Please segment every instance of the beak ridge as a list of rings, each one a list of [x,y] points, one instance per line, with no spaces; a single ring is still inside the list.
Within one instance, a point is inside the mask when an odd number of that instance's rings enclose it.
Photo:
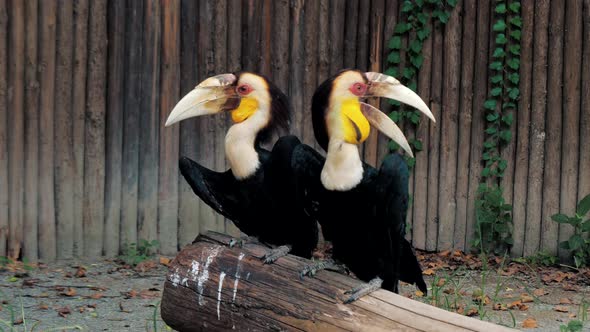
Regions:
[[[396,125],[394,121],[378,109],[367,103],[361,102],[361,111],[370,123],[380,131],[398,144],[407,152],[410,157],[413,157],[413,153],[407,140],[400,128]]]

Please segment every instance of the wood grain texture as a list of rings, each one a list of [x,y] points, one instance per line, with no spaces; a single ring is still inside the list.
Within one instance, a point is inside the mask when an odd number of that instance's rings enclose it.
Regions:
[[[583,30],[582,1],[567,1],[565,11],[565,23],[564,27],[565,35],[564,41],[563,92],[563,117],[561,153],[561,175],[560,210],[571,215],[576,210],[578,189],[578,166],[580,150],[580,116],[582,56],[582,36]],[[574,234],[573,226],[566,224],[559,224],[559,242],[566,241]],[[560,249],[559,254],[562,259],[568,259],[572,256],[570,251]],[[590,93],[586,90],[585,94]]]
[[[580,149],[579,172],[578,195],[578,201],[590,193],[590,149],[586,148],[590,145],[590,94],[584,92],[581,97],[580,132]],[[583,47],[582,60],[584,64],[590,62],[590,0],[584,0],[583,5],[583,34],[582,38],[583,42]],[[590,66],[584,65],[582,69],[582,86],[581,91],[590,91]]]
[[[84,197],[83,201],[84,209],[83,217],[84,227],[84,257],[97,257],[102,255],[103,245],[104,219],[104,193],[105,171],[105,141],[106,83],[107,53],[107,0],[97,0],[90,3],[89,12],[93,14],[89,18],[89,43],[88,68],[86,122],[85,135],[84,182]]]
[[[109,13],[108,20],[108,36],[109,40],[108,49],[108,79],[106,126],[105,189],[105,216],[104,249],[105,256],[112,257],[119,253],[120,245],[121,213],[123,154],[124,105],[123,101],[125,58],[125,45],[126,41],[125,30],[126,17],[125,13],[126,1],[110,1],[108,9]]]
[[[73,134],[73,141],[75,165],[74,173],[72,176],[74,184],[73,194],[74,214],[74,256],[82,256],[83,252],[83,211],[84,179],[83,175],[84,169],[85,112],[86,100],[86,88],[87,70],[88,50],[87,46],[88,42],[88,26],[89,4],[89,0],[74,0],[74,52],[72,98]],[[111,236],[115,238],[119,237],[118,231],[116,235]]]
[[[302,129],[304,125],[302,121],[304,112],[309,112],[309,109],[304,109],[303,95],[304,85],[304,37],[303,12],[304,0],[297,0],[292,2],[290,10],[290,25],[292,26],[288,40],[290,40],[290,44],[288,48],[289,52],[289,61],[287,70],[288,76],[284,92],[289,96],[292,109],[291,120],[290,133],[300,138],[302,137]]]
[[[54,159],[54,104],[56,37],[56,3],[52,1],[39,1],[40,36],[39,51],[39,62],[43,64],[39,73],[40,87],[40,100],[39,161],[39,165],[54,165]],[[43,217],[39,219],[38,229],[39,249],[39,260],[50,261],[56,258],[56,234],[54,194],[54,167],[39,167],[39,215]]]
[[[524,232],[526,220],[526,207],[527,197],[529,160],[528,155],[529,143],[530,121],[532,101],[533,51],[534,37],[539,33],[544,33],[540,30],[534,30],[535,10],[533,0],[522,1],[522,16],[523,24],[521,42],[521,56],[520,79],[520,98],[518,106],[518,112],[515,117],[517,125],[517,131],[514,139],[516,142],[516,156],[514,164],[513,199],[512,201],[513,209],[512,215],[513,219],[514,231],[513,236],[515,243],[512,250],[522,254],[523,248]],[[540,19],[542,16],[536,16]]]
[[[8,112],[0,112],[0,256],[6,256],[6,247],[8,236],[8,208],[9,204],[8,175]],[[7,0],[0,0],[0,109],[8,109],[7,97],[8,91],[8,59],[7,55],[8,43],[8,7]]]
[[[73,45],[73,0],[63,0],[58,3],[56,76],[55,85],[56,85],[54,134],[55,154],[54,160],[55,174],[56,210],[57,236],[57,258],[73,259],[74,237],[74,207],[73,194],[74,184],[72,175],[75,170],[75,163],[73,151],[73,126],[72,101]]]
[[[8,176],[9,198],[8,221],[9,225],[7,256],[13,259],[19,258],[22,247],[23,232],[24,164],[24,144],[25,140],[24,133],[24,115],[25,57],[25,3],[18,1],[13,1],[10,7],[10,18],[8,48],[8,88],[12,93],[8,94],[8,134]]]
[[[39,168],[39,85],[37,73],[38,67],[38,8],[38,1],[33,0],[25,2],[25,14],[26,18],[25,27],[25,120],[25,147],[24,164],[25,168],[24,189],[23,256],[34,262],[38,260],[38,228]]]
[[[177,237],[178,233],[178,173],[177,169],[179,154],[179,125],[164,129],[160,136],[158,200],[158,226],[156,230],[160,244],[160,252],[171,255],[176,253],[178,249]],[[163,19],[161,51],[162,57],[161,62],[160,113],[159,125],[162,129],[170,111],[179,99],[180,76],[180,0],[168,0],[162,2],[162,11]]]
[[[547,106],[543,113],[547,120],[543,133],[539,131],[538,125],[531,123],[530,142],[532,148],[533,140],[541,134],[545,135],[545,160],[535,160],[532,149],[529,159],[529,169],[536,168],[542,161],[544,165],[543,184],[542,215],[529,214],[527,203],[527,210],[526,221],[541,222],[540,241],[541,247],[557,255],[559,225],[550,219],[551,215],[560,211],[559,195],[556,194],[560,187],[560,172],[561,162],[560,158],[562,127],[562,70],[556,65],[549,67],[546,73],[540,72],[549,63],[561,64],[563,56],[563,24],[565,8],[561,2],[542,2],[535,5],[535,11],[539,11],[539,14],[535,14],[535,26],[533,52],[535,57],[533,67],[533,95],[532,112],[537,108]],[[544,86],[538,86],[537,77],[541,75],[545,75],[546,81]],[[534,237],[540,233],[527,234],[534,245],[538,240]],[[530,248],[527,252],[533,252],[539,244]],[[552,195],[549,190],[554,190]],[[534,180],[529,178],[529,182]]]
[[[465,1],[462,10],[462,39],[460,84],[459,95],[457,157],[456,200],[457,207],[454,234],[453,247],[458,248],[465,248],[466,243],[472,239],[472,235],[467,233],[467,224],[474,221],[467,214],[467,207],[469,183],[469,163],[472,120],[475,108],[473,104],[474,84],[474,72],[476,37],[476,29],[471,28],[476,25],[477,7],[477,2]]]
[[[445,311],[383,290],[379,290],[349,305],[342,304],[343,292],[357,285],[359,281],[337,273],[321,271],[313,278],[302,279],[293,277],[309,261],[292,256],[281,258],[273,265],[263,265],[260,258],[268,248],[251,243],[242,248],[226,248],[229,237],[223,235],[209,233],[198,238],[196,243],[186,247],[173,261],[167,275],[162,302],[162,317],[169,326],[180,331],[193,331],[202,329],[263,331],[276,329],[295,331],[432,331],[508,331],[507,328]]]
[[[538,250],[540,245],[542,208],[543,201],[542,192],[544,167],[531,167],[534,165],[541,165],[544,163],[545,153],[544,148],[546,135],[544,117],[545,117],[547,96],[547,77],[542,71],[547,64],[547,36],[544,32],[542,27],[546,24],[548,16],[548,2],[541,3],[537,3],[535,11],[539,10],[539,14],[535,13],[535,41],[533,47],[533,53],[535,57],[533,65],[533,81],[532,92],[534,99],[531,110],[529,138],[529,160],[528,179],[527,202],[526,225],[523,234],[523,238],[515,243],[515,248],[522,243],[523,249],[514,252],[526,255],[532,255]],[[515,232],[518,228],[518,224],[515,224]]]
[[[145,102],[142,97],[143,67],[143,45],[142,38],[133,32],[138,31],[144,31],[144,1],[127,1],[126,6],[126,24],[125,28],[126,44],[128,49],[125,53],[125,79],[124,102],[122,175],[120,243],[120,247],[124,247],[129,244],[137,242],[138,194],[139,160],[139,146],[140,110]]]
[[[301,134],[300,138],[304,144],[314,146],[315,138],[312,126],[306,125],[311,123],[311,105],[312,97],[318,83],[318,73],[317,69],[318,63],[318,40],[317,36],[319,25],[319,11],[320,1],[305,1],[304,8],[304,36],[303,40],[304,58],[303,68],[304,72],[303,79],[302,105],[301,114]]]
[[[343,64],[344,68],[356,68],[356,55],[358,50],[357,37],[357,31],[359,27],[358,23],[359,13],[360,8],[359,5],[359,0],[350,0],[346,1],[345,14],[345,22],[349,23],[345,25],[344,37],[344,41]],[[363,5],[367,5],[364,2]]]
[[[142,38],[141,101],[135,107],[140,105],[139,114],[139,164],[137,228],[137,241],[145,240],[150,241],[158,239],[158,214],[159,156],[160,130],[162,123],[160,116],[160,76],[161,72],[160,68],[162,47],[161,43],[162,39],[161,34],[162,12],[160,0],[149,0],[144,3],[144,21]]]

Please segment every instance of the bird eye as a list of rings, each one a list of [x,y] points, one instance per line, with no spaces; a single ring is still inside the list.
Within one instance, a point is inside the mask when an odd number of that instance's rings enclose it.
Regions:
[[[247,84],[243,84],[243,85],[238,86],[237,90],[239,94],[244,95],[245,95],[251,92],[252,88]]]
[[[358,82],[356,83],[355,83],[351,86],[350,91],[354,94],[358,96],[363,96],[367,88],[367,85],[359,82]]]

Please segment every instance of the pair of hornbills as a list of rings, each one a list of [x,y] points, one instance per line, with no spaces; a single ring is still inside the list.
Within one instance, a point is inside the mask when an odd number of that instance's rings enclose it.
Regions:
[[[325,158],[312,148],[302,143],[294,136],[282,136],[269,152],[261,147],[276,130],[288,130],[290,115],[289,99],[274,84],[264,77],[248,72],[218,75],[205,80],[180,100],[167,119],[166,127],[187,118],[229,111],[234,124],[228,129],[225,139],[225,153],[231,168],[225,172],[212,171],[185,157],[181,158],[179,164],[181,172],[196,194],[209,206],[232,221],[242,232],[274,247],[264,258],[268,263],[289,252],[309,259],[318,242],[318,221],[321,226],[325,239],[332,242],[333,249],[332,260],[319,262],[302,272],[308,275],[322,268],[344,266],[367,284],[352,290],[347,303],[381,287],[397,293],[399,280],[415,285],[426,294],[426,286],[411,244],[404,238],[406,213],[408,206],[408,171],[406,163],[399,154],[388,154],[378,170],[361,161],[358,146],[367,139],[372,126],[396,142],[411,156],[411,150],[402,132],[388,116],[362,100],[368,97],[387,97],[415,107],[434,121],[432,114],[421,98],[394,78],[380,73],[344,70],[322,83],[315,91],[312,102],[312,119],[315,138],[326,153]]]

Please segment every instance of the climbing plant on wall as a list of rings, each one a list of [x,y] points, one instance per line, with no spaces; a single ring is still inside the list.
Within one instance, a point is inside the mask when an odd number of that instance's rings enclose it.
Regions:
[[[519,90],[520,46],[522,22],[520,11],[520,0],[495,0],[493,29],[495,45],[489,67],[490,90],[488,94],[488,98],[484,103],[486,126],[482,157],[484,165],[481,175],[481,183],[478,189],[479,198],[476,202],[476,236],[472,244],[486,252],[491,251],[502,252],[510,249],[513,243],[512,232],[511,205],[504,202],[503,191],[500,182],[508,165],[506,160],[501,157],[501,149],[508,144],[512,138],[511,126],[514,118],[514,114],[518,109]]]
[[[417,75],[422,66],[424,58],[422,53],[423,43],[432,35],[428,23],[433,20],[435,26],[447,24],[451,12],[458,0],[409,0],[403,2],[401,10],[402,18],[394,28],[394,34],[389,42],[388,47],[391,51],[388,56],[387,61],[388,65],[385,73],[398,79],[405,85],[415,92],[417,87]],[[420,122],[421,117],[418,111],[412,108],[402,107],[398,101],[389,101],[398,108],[389,114],[393,121],[418,126]],[[410,145],[415,152],[423,149],[422,143],[418,138],[409,140]],[[415,163],[415,159],[407,157],[407,162],[411,169]],[[399,147],[393,140],[390,144],[390,150],[397,150]]]

